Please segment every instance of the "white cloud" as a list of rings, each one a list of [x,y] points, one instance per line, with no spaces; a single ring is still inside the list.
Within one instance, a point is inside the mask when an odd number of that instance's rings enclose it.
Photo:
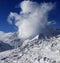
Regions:
[[[13,33],[12,32],[6,33],[2,31],[0,31],[0,41],[6,42],[5,41],[9,40],[9,37],[13,35]]]
[[[56,24],[56,21],[52,20],[54,21],[50,21],[46,24],[48,25],[51,25]]]
[[[48,21],[48,12],[52,10],[54,6],[52,3],[43,3],[39,4],[35,2],[29,1],[24,1],[20,3],[20,6],[22,10],[20,13],[20,14],[15,13],[11,12],[8,18],[9,22],[12,24],[13,17],[15,20],[15,24],[18,28],[19,36],[21,39],[25,39],[29,38],[29,39],[37,35],[42,32],[42,29],[47,25]]]
[[[35,10],[38,6],[38,5],[35,1],[34,3],[31,1],[24,1],[20,4],[21,10],[22,8],[22,13],[34,12]]]

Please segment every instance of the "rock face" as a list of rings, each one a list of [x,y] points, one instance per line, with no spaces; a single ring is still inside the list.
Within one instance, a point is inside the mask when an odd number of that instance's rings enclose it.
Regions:
[[[25,40],[21,46],[22,47],[17,47],[19,48],[15,49],[8,51],[4,52],[5,53],[0,53],[0,63],[60,63],[60,35],[57,35],[59,36],[48,38],[50,39],[47,38],[43,39],[39,39],[38,36],[34,38],[31,40]],[[6,56],[2,56],[5,54],[6,54]],[[7,52],[9,53],[7,54],[6,52]]]

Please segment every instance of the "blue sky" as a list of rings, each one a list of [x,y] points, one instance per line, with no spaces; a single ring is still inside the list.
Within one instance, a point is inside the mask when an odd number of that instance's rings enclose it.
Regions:
[[[23,0],[0,0],[0,31],[8,32],[12,32],[17,31],[18,28],[13,24],[14,25],[9,24],[7,21],[8,16],[10,13],[11,12],[15,12],[19,13],[21,9],[20,8],[16,8],[16,6]],[[56,0],[32,0],[38,2],[38,3],[45,2],[49,2],[56,3],[56,7],[49,13],[49,17],[48,18],[50,22],[52,20],[56,21],[56,25],[55,23],[54,27],[60,29],[60,1]]]

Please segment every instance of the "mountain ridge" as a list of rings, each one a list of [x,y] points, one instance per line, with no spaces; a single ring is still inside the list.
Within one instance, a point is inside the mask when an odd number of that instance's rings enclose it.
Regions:
[[[11,50],[9,51],[11,52],[7,51],[9,54],[8,55],[4,57],[2,53],[3,58],[2,59],[0,55],[1,61],[0,62],[3,63],[1,62],[6,63],[59,63],[60,61],[60,35],[56,36],[58,37],[52,37],[49,39],[47,38],[43,39],[39,39],[37,36],[31,40],[27,40],[24,42],[23,42],[22,46],[17,48],[18,49],[13,49],[13,51]],[[4,54],[6,54],[5,52]],[[4,60],[4,58],[5,58],[5,59]]]
[[[12,33],[4,34],[7,36],[2,37],[2,40],[0,39],[2,42],[8,44],[8,45],[13,47],[14,48],[20,47],[23,43],[23,41],[21,41],[21,40],[18,36],[18,32],[13,32],[15,33],[10,34]],[[47,27],[47,28],[44,29],[43,32],[36,36],[40,39],[50,38],[55,36],[55,37],[60,34],[60,29],[56,30],[58,29],[52,29]],[[26,40],[30,40],[32,39],[28,39]],[[34,36],[33,38],[35,38]],[[25,40],[24,39],[24,41],[25,41]]]

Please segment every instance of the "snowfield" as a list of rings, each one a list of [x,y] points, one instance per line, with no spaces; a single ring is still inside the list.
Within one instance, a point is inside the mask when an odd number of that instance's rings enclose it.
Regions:
[[[60,35],[59,35],[55,37],[51,37],[49,40],[48,38],[44,39],[38,39],[38,36],[34,38],[31,40],[25,40],[22,45],[22,46],[12,50],[10,50],[3,52],[0,53],[0,63],[60,63]]]

